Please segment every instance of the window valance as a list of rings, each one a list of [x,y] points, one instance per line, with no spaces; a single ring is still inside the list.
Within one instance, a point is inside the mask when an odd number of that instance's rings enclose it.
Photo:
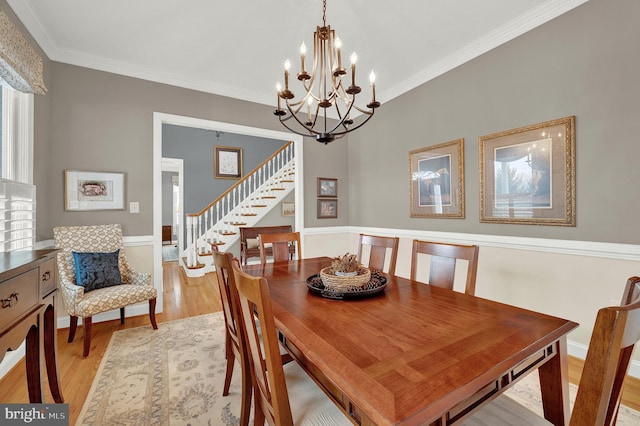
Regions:
[[[0,10],[0,78],[10,86],[23,93],[45,94],[46,90],[43,80],[43,62],[40,56],[22,34],[15,26],[4,12]]]

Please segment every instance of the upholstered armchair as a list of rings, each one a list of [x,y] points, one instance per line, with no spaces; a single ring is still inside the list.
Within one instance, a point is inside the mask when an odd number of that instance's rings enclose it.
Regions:
[[[57,255],[57,262],[59,274],[59,283],[64,309],[70,316],[69,342],[73,341],[77,327],[78,317],[82,317],[84,344],[83,356],[87,357],[90,349],[92,316],[100,313],[119,308],[121,323],[124,323],[125,306],[145,301],[149,301],[149,316],[153,328],[157,329],[155,310],[157,291],[151,281],[150,274],[137,272],[132,269],[125,256],[121,225],[117,224],[105,225],[58,227],[54,229],[55,246],[60,249]]]

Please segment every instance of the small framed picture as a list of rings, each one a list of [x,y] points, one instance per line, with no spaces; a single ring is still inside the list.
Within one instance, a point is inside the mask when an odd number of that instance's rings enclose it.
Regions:
[[[337,178],[318,178],[317,180],[318,190],[317,188],[318,193],[318,197],[331,197],[336,198],[338,195],[337,182]]]
[[[318,199],[317,216],[318,219],[333,218],[338,218],[337,212],[338,204],[338,199]]]
[[[295,203],[293,202],[282,202],[282,216],[295,216]]]
[[[114,210],[124,210],[124,173],[110,173],[82,171],[65,170],[64,175],[65,185],[64,198],[66,211]]]
[[[240,179],[242,176],[242,148],[219,146],[214,146],[214,178],[227,179]]]

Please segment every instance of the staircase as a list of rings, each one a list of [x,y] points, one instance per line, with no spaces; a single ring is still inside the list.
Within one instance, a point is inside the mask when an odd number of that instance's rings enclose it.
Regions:
[[[239,227],[254,226],[274,207],[278,205],[295,187],[295,151],[293,142],[289,142],[221,195],[197,214],[187,214],[185,222],[187,233],[186,249],[181,254],[181,262],[188,277],[201,276],[214,270],[212,259],[212,247],[216,246],[223,251],[239,240]]]

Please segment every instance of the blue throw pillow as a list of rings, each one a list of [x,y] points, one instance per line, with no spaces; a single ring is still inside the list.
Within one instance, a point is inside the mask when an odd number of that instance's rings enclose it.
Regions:
[[[111,253],[94,253],[72,252],[75,264],[76,276],[76,284],[85,287],[85,293],[96,289],[123,284],[119,268],[119,250]]]

